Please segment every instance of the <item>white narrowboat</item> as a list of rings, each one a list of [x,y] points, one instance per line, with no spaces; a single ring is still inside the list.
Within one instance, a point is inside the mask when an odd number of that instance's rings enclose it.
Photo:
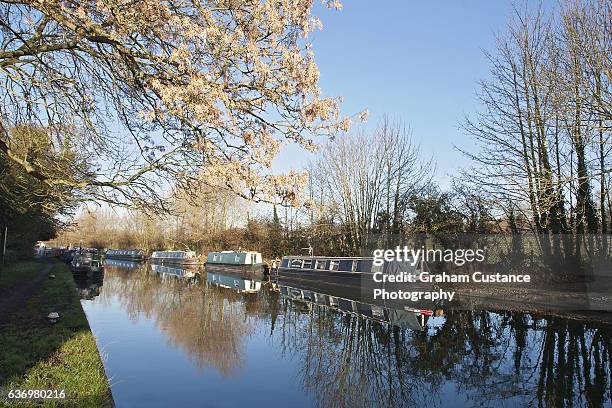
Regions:
[[[149,258],[151,261],[163,264],[167,263],[189,265],[196,265],[200,263],[199,259],[194,251],[154,251]]]
[[[219,252],[210,252],[207,257],[206,266],[206,271],[237,273],[248,278],[254,274],[258,275],[262,273],[266,274],[263,267],[263,261],[261,253],[252,251],[223,251]]]
[[[261,266],[263,263],[261,253],[252,251],[223,251],[219,252],[210,252],[207,257],[207,264],[235,265],[240,266]]]

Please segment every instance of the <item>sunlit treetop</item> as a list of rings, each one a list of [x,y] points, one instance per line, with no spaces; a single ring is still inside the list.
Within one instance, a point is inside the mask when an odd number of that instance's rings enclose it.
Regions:
[[[233,190],[249,199],[299,204],[299,195],[307,175],[297,172],[276,176],[270,172],[271,162],[285,143],[293,142],[311,150],[315,149],[317,136],[329,136],[348,129],[350,119],[339,116],[338,99],[322,97],[318,87],[319,75],[308,41],[308,34],[322,25],[312,14],[313,0],[255,1],[142,0],[138,1],[26,1],[0,0],[0,127],[0,149],[12,160],[49,185],[67,185],[90,190],[89,198],[119,204],[164,209],[164,197],[170,188],[189,189],[192,183],[209,183]],[[71,146],[79,146],[84,156],[99,156],[91,172],[57,176],[44,171],[14,152],[10,129],[23,124],[34,125],[48,129],[55,148],[60,150],[68,138]],[[325,2],[329,7],[342,8],[338,2]]]

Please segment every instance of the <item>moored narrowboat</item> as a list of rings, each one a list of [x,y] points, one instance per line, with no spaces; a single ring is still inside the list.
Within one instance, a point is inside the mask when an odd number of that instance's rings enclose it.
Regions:
[[[87,273],[88,275],[103,272],[103,267],[101,257],[98,252],[93,250],[89,251],[83,251],[85,250],[75,253],[70,264],[73,273]]]
[[[264,265],[261,253],[253,251],[223,251],[219,252],[210,252],[207,257],[206,266],[207,271],[219,272],[236,273],[246,276],[250,276],[254,274],[260,274],[264,272],[263,265]]]
[[[367,275],[384,271],[384,265],[379,266],[373,264],[373,258],[363,257],[333,257],[311,256],[287,256],[283,257],[277,270],[277,275],[284,278],[301,279],[323,281],[327,283],[342,286],[351,286],[360,287],[362,279]]]
[[[145,260],[145,253],[141,250],[136,250],[132,249],[128,250],[120,249],[108,249],[105,254],[105,258],[119,259],[123,259],[136,261]]]
[[[284,275],[310,277],[359,277],[364,274],[370,275],[379,272],[394,273],[401,272],[419,273],[422,267],[421,263],[415,262],[385,262],[380,265],[375,265],[373,257],[335,257],[313,256],[284,256],[281,261],[278,270],[279,275]]]
[[[306,282],[317,290],[327,290],[331,288],[341,296],[350,297],[358,296],[365,297],[373,296],[375,288],[380,288],[384,285],[373,280],[376,273],[393,274],[413,274],[418,277],[424,265],[418,262],[386,262],[376,265],[373,257],[335,257],[313,256],[284,256],[275,274],[278,279],[289,283]],[[419,281],[410,284],[410,290],[429,291],[433,290],[433,284]],[[390,289],[395,285],[395,289],[400,289],[399,284],[386,284],[385,287]]]
[[[201,263],[199,259],[194,251],[154,251],[148,260],[162,264],[167,263],[187,265],[197,265]]]

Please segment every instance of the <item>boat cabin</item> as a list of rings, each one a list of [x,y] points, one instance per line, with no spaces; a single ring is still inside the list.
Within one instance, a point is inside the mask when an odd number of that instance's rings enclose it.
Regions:
[[[262,265],[263,262],[261,253],[252,251],[222,251],[220,252],[210,252],[207,257],[207,264],[243,265]]]
[[[371,257],[332,257],[310,256],[284,256],[280,262],[279,270],[308,271],[335,272],[364,273],[388,272],[392,271],[397,272],[404,271],[408,272],[418,270],[419,266],[416,262],[414,267],[411,262],[386,262],[382,265],[374,265],[374,259]]]
[[[349,272],[374,273],[383,270],[383,266],[378,266],[373,264],[373,258],[361,257],[315,257],[287,256],[282,258],[279,268],[302,270],[311,270]]]
[[[151,256],[152,259],[174,259],[178,260],[183,259],[192,259],[196,258],[196,253],[193,251],[154,251]]]
[[[107,258],[136,258],[140,259],[144,258],[144,252],[140,250],[134,250],[112,249],[108,249],[105,254]]]

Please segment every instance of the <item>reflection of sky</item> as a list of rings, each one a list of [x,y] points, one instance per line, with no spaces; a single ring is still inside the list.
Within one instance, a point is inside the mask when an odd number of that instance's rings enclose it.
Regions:
[[[113,295],[108,302],[86,301],[82,303],[104,359],[107,373],[111,379],[113,396],[118,406],[179,407],[202,406],[263,406],[310,406],[311,402],[303,392],[295,374],[298,369],[297,364],[280,356],[272,350],[269,340],[269,327],[261,326],[249,337],[243,354],[245,363],[237,376],[225,377],[210,367],[200,370],[185,352],[169,343],[165,335],[157,326],[155,320],[139,314],[135,320],[130,320],[117,297]]]
[[[330,309],[301,313],[297,304],[282,299],[273,331],[267,302],[263,291],[245,298],[230,290],[211,291],[205,286],[187,286],[178,279],[164,280],[152,272],[111,270],[106,274],[101,296],[82,303],[104,359],[117,406],[310,406],[323,402],[351,402],[350,394],[361,398],[355,387],[363,386],[371,392],[371,387],[379,391],[375,396],[364,392],[366,398],[386,398],[388,382],[394,392],[399,392],[397,361],[401,361],[405,391],[418,403],[443,407],[468,407],[537,405],[536,392],[546,330],[546,325],[519,314],[510,317],[495,313],[447,312],[446,317],[433,317],[428,320],[426,332],[405,330],[400,333],[398,348],[391,337],[385,337],[392,332],[376,323],[349,316]],[[521,369],[515,369],[514,352],[517,346],[511,318],[525,319],[520,327],[526,332],[526,346],[521,358]],[[236,306],[221,317],[215,308],[202,306],[208,302],[225,307]],[[568,327],[575,323],[555,318],[559,327]],[[588,332],[584,337],[587,347],[591,347],[593,339]],[[574,395],[580,395],[581,386],[573,383]],[[580,358],[575,361],[576,372],[582,370]],[[554,362],[553,371],[561,370]],[[148,314],[138,311],[148,307]],[[350,359],[350,368],[343,366]],[[510,396],[500,401],[500,395]]]

